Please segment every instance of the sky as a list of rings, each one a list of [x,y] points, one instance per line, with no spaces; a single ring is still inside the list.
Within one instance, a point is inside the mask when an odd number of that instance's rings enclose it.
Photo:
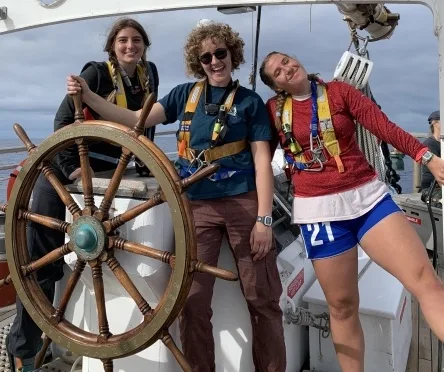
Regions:
[[[102,61],[107,58],[103,50],[107,32],[116,18],[101,18],[43,27],[0,36],[1,64],[0,87],[0,139],[16,137],[11,126],[16,122],[21,124],[32,138],[44,138],[52,133],[54,116],[65,94],[66,76],[71,73],[78,73],[89,60]],[[390,39],[369,43],[368,48],[374,66],[370,80],[370,85],[376,99],[390,119],[408,131],[427,132],[427,116],[438,107],[438,58],[437,39],[433,33],[433,18],[430,9],[420,5],[403,5],[387,4],[390,10],[401,14],[399,25]],[[298,58],[309,72],[318,72],[324,80],[330,80],[342,54],[350,47],[350,32],[335,5],[305,5],[263,6],[262,11],[262,20],[258,55],[260,63],[268,52],[275,50],[281,51]],[[243,85],[248,86],[248,80],[252,67],[254,29],[256,24],[256,13],[233,15],[224,15],[213,9],[200,9],[146,14],[134,16],[146,29],[153,43],[148,52],[148,58],[157,65],[160,77],[159,97],[165,96],[175,85],[192,80],[186,76],[182,53],[187,34],[202,18],[227,22],[241,35],[245,42],[245,64],[233,74]],[[258,80],[257,91],[265,101],[272,96],[272,92]],[[177,127],[166,126],[158,130],[173,130]]]

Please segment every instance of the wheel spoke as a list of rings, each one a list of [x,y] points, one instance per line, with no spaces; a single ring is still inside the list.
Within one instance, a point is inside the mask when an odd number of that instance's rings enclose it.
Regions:
[[[25,131],[19,124],[15,123],[13,126],[13,128],[19,138],[23,143],[27,149],[28,153],[30,153],[36,150],[36,146],[32,143]]]
[[[135,243],[121,238],[111,237],[110,240],[110,248],[119,249],[132,253],[152,258],[169,264],[174,270],[175,261],[175,257],[173,253],[165,251],[158,250],[139,243]],[[191,267],[192,271],[202,273],[207,273],[223,280],[234,281],[238,280],[238,276],[233,272],[209,265],[199,261],[193,261]]]
[[[43,257],[27,265],[22,266],[22,275],[26,277],[32,274],[42,268],[48,265],[57,261],[62,258],[67,254],[71,252],[68,244],[64,244],[64,245],[52,251]]]
[[[5,279],[1,279],[0,282],[0,290],[3,287],[12,283],[12,279],[11,275],[8,275]]]
[[[41,368],[44,362],[45,356],[48,349],[52,341],[47,335],[45,335],[42,347],[39,352],[36,356],[34,364],[34,368],[38,369]]]
[[[109,359],[105,360],[102,360],[104,371],[105,372],[113,372],[113,360]]]
[[[192,372],[192,368],[191,367],[187,361],[184,355],[177,346],[169,332],[164,330],[161,334],[159,338],[164,344],[172,353],[176,359],[178,363],[185,372]]]
[[[199,261],[193,261],[192,264],[192,269],[194,272],[205,273],[209,274],[221,279],[230,281],[234,281],[238,280],[238,275],[228,270],[218,268],[218,267],[211,266]]]
[[[114,230],[145,212],[150,209],[156,206],[161,204],[167,200],[162,192],[158,192],[152,197],[148,200],[138,205],[115,217],[110,220],[104,222],[105,232],[109,233]]]
[[[96,208],[94,204],[94,199],[92,181],[92,174],[89,159],[89,151],[88,146],[83,139],[77,139],[76,142],[78,146],[78,150],[80,159],[81,173],[82,186],[83,190],[85,207],[83,211],[83,215],[92,215]]]
[[[70,223],[65,221],[50,217],[41,215],[36,213],[24,210],[19,210],[19,218],[23,219],[27,221],[31,221],[46,227],[66,233],[69,233]]]
[[[138,290],[126,272],[121,266],[117,259],[111,255],[111,256],[107,258],[106,262],[118,280],[128,293],[133,299],[141,312],[143,316],[147,316],[151,315],[152,311],[150,306],[143,297]]]
[[[140,115],[137,122],[134,127],[133,131],[136,135],[137,136],[141,135],[144,131],[145,123],[148,116],[152,108],[152,107],[156,101],[156,95],[152,93],[148,96],[148,97],[144,104]]]
[[[98,211],[95,212],[95,216],[102,221],[108,218],[108,213],[118,188],[125,172],[128,164],[132,157],[131,153],[127,148],[122,148],[122,154],[120,158],[116,169],[111,179],[108,187],[105,192],[104,196]]]
[[[94,260],[94,261],[90,263],[92,270],[93,283],[95,294],[98,313],[99,331],[98,341],[103,343],[107,341],[111,334],[109,330],[109,325],[107,317],[105,302],[105,296],[103,279],[102,266],[102,262],[98,260]]]
[[[70,194],[56,176],[54,172],[50,166],[46,164],[44,164],[41,170],[44,175],[54,188],[61,199],[71,214],[75,216],[79,215],[81,211],[79,206],[74,200]]]
[[[170,252],[158,250],[155,249],[142,244],[136,243],[120,238],[114,237],[110,237],[111,244],[111,248],[119,249],[136,254],[152,258],[163,262],[172,265],[174,260],[174,255]]]
[[[67,306],[77,284],[84,269],[86,265],[85,261],[78,260],[71,275],[70,276],[65,290],[61,300],[55,312],[51,317],[52,323],[58,324],[64,316]]]
[[[187,188],[203,179],[208,177],[213,174],[219,169],[220,165],[216,163],[213,163],[192,174],[192,175],[186,178],[179,181],[178,181],[180,189],[183,190],[187,189]]]

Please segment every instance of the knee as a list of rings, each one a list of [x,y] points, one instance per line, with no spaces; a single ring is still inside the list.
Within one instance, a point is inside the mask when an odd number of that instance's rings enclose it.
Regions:
[[[436,291],[444,291],[444,285],[442,281],[438,276],[433,268],[433,266],[429,264],[423,264],[413,273],[411,282],[413,286],[417,286],[416,290],[413,288],[407,288],[411,293],[417,297],[426,292],[430,293]]]
[[[345,321],[353,317],[353,316],[357,316],[359,309],[359,298],[349,297],[339,297],[329,301],[328,305],[329,307],[330,317],[337,321]]]
[[[209,317],[210,319],[212,315],[211,304],[211,295],[209,299],[207,294],[202,292],[196,292],[189,296],[186,301],[181,313],[183,317],[190,319],[194,319],[203,317],[205,318]]]

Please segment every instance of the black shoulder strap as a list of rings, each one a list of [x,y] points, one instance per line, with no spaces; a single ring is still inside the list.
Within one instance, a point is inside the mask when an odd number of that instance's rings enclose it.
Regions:
[[[149,61],[148,62],[147,70],[149,75],[149,80],[150,90],[154,92],[157,96],[158,92],[159,78],[157,69],[156,65],[153,62]]]
[[[81,73],[85,71],[89,66],[93,66],[95,68],[97,75],[97,85],[96,89],[94,93],[98,93],[100,85],[101,79],[101,73],[99,67],[98,68],[99,64],[98,63],[94,61],[89,61],[91,62],[86,63],[83,68],[82,67]]]

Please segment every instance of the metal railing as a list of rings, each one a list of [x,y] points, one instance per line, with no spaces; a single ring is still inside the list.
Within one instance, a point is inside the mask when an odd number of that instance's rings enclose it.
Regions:
[[[14,153],[18,153],[27,152],[26,147],[24,146],[13,146],[9,147],[6,147],[0,148],[0,155],[5,154]],[[7,164],[3,165],[0,165],[0,171],[9,170],[17,168],[20,164]],[[157,132],[155,133],[155,137],[157,137],[176,134],[176,131],[163,131],[161,132]],[[172,152],[167,152],[165,153],[168,157],[169,156],[177,154],[177,150]],[[9,180],[9,177],[2,177],[4,178],[0,178],[0,182]]]

